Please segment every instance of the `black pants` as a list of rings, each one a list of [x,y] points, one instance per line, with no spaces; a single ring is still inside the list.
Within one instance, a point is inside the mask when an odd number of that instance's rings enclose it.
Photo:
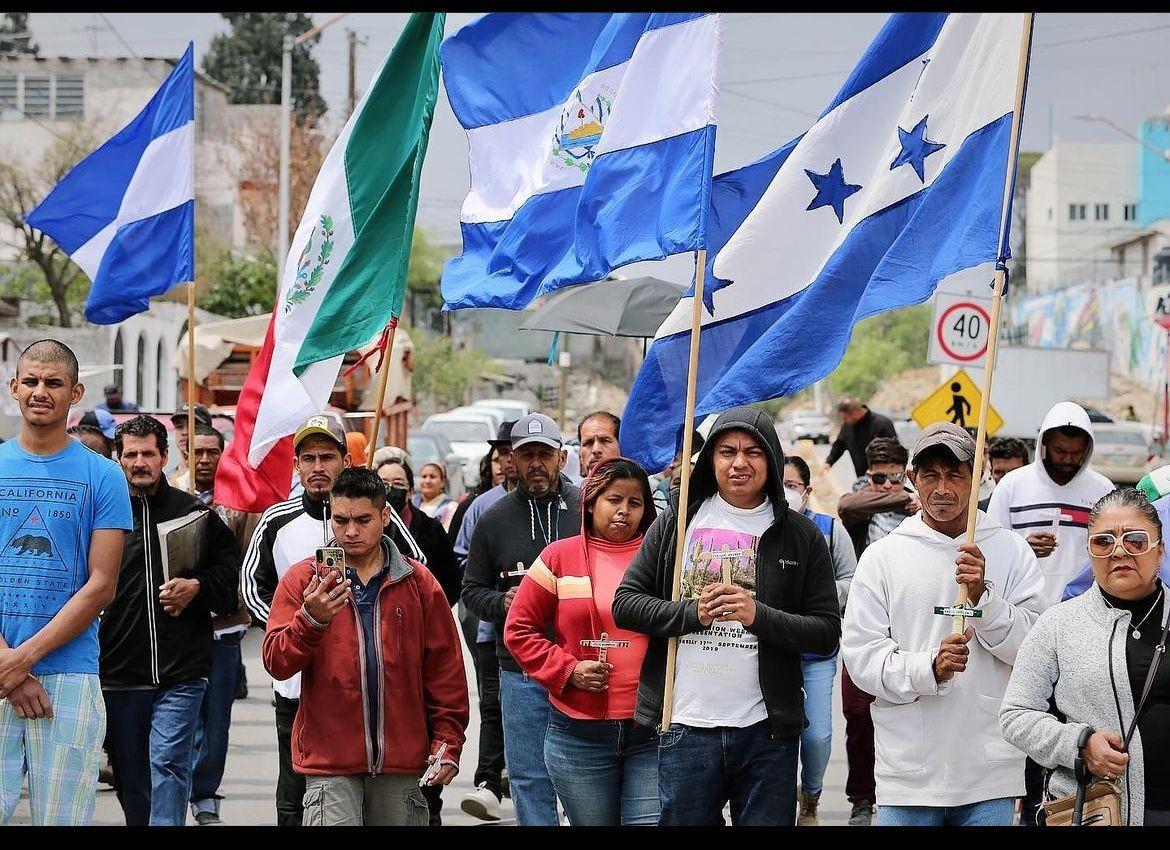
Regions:
[[[474,781],[477,786],[483,784],[498,797],[502,796],[502,772],[505,766],[503,728],[499,697],[499,665],[494,642],[475,643],[473,658],[476,670],[480,717],[479,757]]]
[[[423,795],[427,802],[429,810],[429,821],[428,826],[442,826],[441,817],[442,800],[441,798],[442,790],[444,786],[440,784],[441,785],[425,786],[421,789]]]
[[[1032,827],[1043,824],[1043,819],[1039,825],[1036,817],[1041,807],[1043,795],[1043,782],[1045,769],[1030,758],[1026,758],[1024,774],[1025,782],[1025,795],[1022,799],[1020,818],[1020,825]]]
[[[300,701],[288,699],[279,694],[275,694],[275,713],[278,743],[279,769],[276,790],[277,826],[301,826],[303,819],[303,800],[306,788],[305,777],[295,772],[293,768],[291,748],[292,728]]]

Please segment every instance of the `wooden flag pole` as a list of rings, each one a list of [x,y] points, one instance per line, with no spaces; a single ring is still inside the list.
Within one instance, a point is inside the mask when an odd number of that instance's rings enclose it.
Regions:
[[[188,409],[187,461],[188,481],[188,493],[195,494],[194,453],[195,429],[195,406],[196,402],[195,381],[195,283],[193,279],[187,285],[188,295]]]
[[[676,517],[676,540],[671,599],[676,602],[680,601],[682,569],[685,555],[686,535],[686,520],[688,508],[691,471],[691,456],[693,449],[694,417],[697,391],[697,379],[705,270],[707,253],[705,249],[700,249],[696,255],[696,280],[693,298],[689,361],[681,463],[682,467],[679,508]],[[661,730],[666,731],[670,728],[674,688],[678,637],[672,636],[668,640]]]
[[[979,483],[982,479],[992,385],[997,356],[1002,304],[1007,275],[1003,258],[1011,198],[1018,164],[1018,147],[1035,13],[1025,13],[1025,23],[1020,47],[1017,82],[1008,151],[1009,159],[1006,170],[1001,217],[999,259],[995,277],[989,334],[978,421],[972,487],[969,500],[965,540],[966,544],[974,544],[979,502]],[[955,607],[966,608],[970,603],[967,585],[961,585]],[[953,634],[962,634],[965,626],[965,616],[957,615],[953,621]]]
[[[389,323],[386,341],[386,346],[381,359],[381,371],[378,394],[374,412],[374,421],[370,443],[367,449],[366,468],[372,470],[383,413],[384,401],[387,390],[391,355],[398,322],[398,318],[392,316]]]

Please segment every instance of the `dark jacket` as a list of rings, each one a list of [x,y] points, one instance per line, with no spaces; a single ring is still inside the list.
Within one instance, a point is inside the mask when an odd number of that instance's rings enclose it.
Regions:
[[[756,619],[749,630],[758,636],[760,684],[774,737],[790,738],[799,735],[806,724],[803,705],[801,653],[829,654],[839,643],[841,624],[833,566],[826,540],[814,522],[789,509],[782,491],[784,457],[773,425],[768,415],[752,407],[737,407],[724,412],[715,423],[691,475],[687,525],[705,501],[717,493],[712,456],[718,434],[736,428],[752,434],[767,450],[769,465],[767,492],[776,518],[760,538],[757,559]],[[697,600],[671,601],[677,526],[678,494],[672,492],[670,506],[652,525],[639,552],[615,594],[612,609],[616,625],[651,635],[642,669],[635,720],[647,726],[656,727],[661,721],[668,638],[701,631]]]
[[[862,488],[842,495],[837,508],[839,518],[850,536],[858,559],[866,549],[870,522],[874,516],[880,513],[896,512],[909,516],[917,512],[909,508],[914,494],[905,489],[886,492],[867,487]]]
[[[875,413],[867,409],[866,415],[855,425],[842,425],[825,461],[830,465],[834,464],[847,450],[850,455],[858,477],[864,475],[869,467],[865,452],[866,448],[873,439],[879,437],[898,438],[893,423],[888,417]]]
[[[462,584],[462,599],[466,607],[480,618],[496,625],[496,652],[502,669],[520,673],[520,668],[504,645],[505,593],[509,588],[520,585],[521,577],[505,577],[504,573],[516,571],[519,563],[527,570],[551,540],[572,537],[580,533],[581,521],[580,490],[561,475],[557,492],[532,500],[518,488],[508,493],[478,519],[471,541]],[[548,529],[550,512],[557,531],[554,535]],[[541,526],[551,539],[546,540]]]
[[[229,614],[237,612],[241,556],[235,537],[218,515],[192,495],[171,487],[163,478],[157,495],[131,497],[135,529],[126,536],[115,598],[102,615],[99,632],[101,685],[106,688],[163,687],[209,675],[212,641],[212,613]],[[209,511],[203,558],[194,573],[182,577],[199,579],[199,593],[176,618],[166,613],[159,601],[159,587],[165,583],[157,530],[157,524],[184,516],[194,511]]]
[[[426,557],[425,567],[438,581],[449,604],[453,606],[459,599],[462,577],[451,543],[440,521],[429,516],[415,506],[409,506],[408,531]],[[392,538],[400,553],[405,557],[410,557],[410,550],[397,526],[392,526],[393,532]]]

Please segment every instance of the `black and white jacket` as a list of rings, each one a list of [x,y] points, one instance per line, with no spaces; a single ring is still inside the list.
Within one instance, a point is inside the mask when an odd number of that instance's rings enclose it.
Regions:
[[[209,675],[213,634],[212,613],[230,614],[237,611],[241,556],[234,535],[218,515],[193,496],[172,487],[163,478],[157,495],[131,498],[135,529],[126,536],[115,598],[102,615],[99,633],[101,685],[108,690],[165,687]],[[204,509],[211,513],[203,559],[191,577],[200,580],[200,589],[194,600],[175,618],[165,612],[159,600],[159,587],[165,583],[156,525]]]

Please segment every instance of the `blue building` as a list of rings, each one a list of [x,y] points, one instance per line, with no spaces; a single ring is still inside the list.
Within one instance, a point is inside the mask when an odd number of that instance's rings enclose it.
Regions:
[[[1139,149],[1139,189],[1138,222],[1141,227],[1148,227],[1160,219],[1170,219],[1170,140],[1170,107],[1163,114],[1146,120],[1141,126],[1139,133],[1142,144]]]

